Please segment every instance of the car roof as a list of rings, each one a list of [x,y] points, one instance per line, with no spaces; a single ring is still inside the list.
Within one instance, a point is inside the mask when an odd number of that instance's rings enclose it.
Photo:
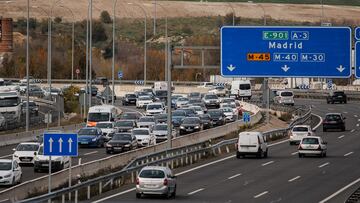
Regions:
[[[140,170],[160,170],[167,171],[172,170],[170,168],[161,166],[146,166]]]
[[[13,160],[11,159],[0,159],[0,162],[4,163],[4,162],[8,163],[12,163]]]
[[[97,122],[97,124],[112,124],[114,122],[106,121],[100,121],[102,122]]]
[[[133,131],[138,130],[149,130],[150,132],[150,129],[148,128],[134,128]]]
[[[329,113],[325,114],[325,116],[332,115],[343,115],[340,113]]]
[[[100,129],[97,127],[84,127],[79,130],[84,129]]]
[[[35,142],[22,142],[24,143],[19,143],[19,145],[41,145],[39,143]]]
[[[309,138],[320,139],[320,137],[318,136],[307,136],[302,138],[303,139]]]
[[[311,126],[309,125],[297,125],[293,126],[293,128],[298,127],[305,127],[309,128]]]

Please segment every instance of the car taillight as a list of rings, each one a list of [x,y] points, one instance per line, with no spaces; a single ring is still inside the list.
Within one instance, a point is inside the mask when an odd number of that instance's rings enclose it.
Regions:
[[[139,185],[140,183],[139,178],[137,178],[136,181],[136,185]]]
[[[166,179],[164,179],[163,185],[166,186],[168,185],[168,180]]]

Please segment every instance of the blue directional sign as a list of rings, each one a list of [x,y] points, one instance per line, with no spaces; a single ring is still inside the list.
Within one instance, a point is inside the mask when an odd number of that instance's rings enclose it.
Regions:
[[[78,149],[77,134],[44,134],[44,155],[49,156],[78,156]]]
[[[222,27],[221,32],[221,70],[222,76],[229,77],[315,77],[338,78],[347,78],[351,76],[351,29],[347,27],[266,27],[233,26],[231,27]]]
[[[124,78],[123,77],[123,72],[122,71],[118,71],[118,79]]]
[[[356,78],[360,78],[360,41],[357,41],[355,44],[355,65],[354,63],[355,70],[355,74]]]
[[[360,40],[360,27],[356,27],[355,30],[355,38],[356,40]]]
[[[243,122],[247,123],[250,122],[251,118],[250,113],[248,112],[244,112],[243,115]]]

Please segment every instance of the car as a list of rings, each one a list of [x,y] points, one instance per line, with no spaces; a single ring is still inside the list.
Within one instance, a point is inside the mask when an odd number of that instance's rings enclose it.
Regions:
[[[206,108],[218,108],[220,107],[220,103],[217,95],[215,94],[207,94],[203,97],[203,101],[205,104]]]
[[[159,114],[154,116],[155,120],[155,122],[156,124],[161,123],[167,123],[167,114],[165,113],[161,113],[163,114]]]
[[[333,104],[339,102],[337,103],[342,103],[346,104],[347,102],[347,98],[346,94],[342,91],[333,91],[335,92],[330,92],[326,99],[327,100],[327,104]]]
[[[327,149],[327,142],[323,141],[321,137],[315,136],[309,136],[302,138],[302,139],[298,147],[298,154],[299,158],[301,158],[307,155],[317,155],[321,157],[326,157]]]
[[[154,90],[153,93],[154,97],[159,101],[166,101],[167,99],[167,90]]]
[[[13,160],[17,161],[17,163],[22,164],[34,164],[34,153],[37,152],[40,146],[40,143],[32,142],[24,142],[26,143],[21,143],[17,145],[17,147],[13,149],[14,153],[13,156]]]
[[[178,95],[172,95],[171,98],[171,108],[176,108],[176,103],[177,99],[182,97],[184,96]]]
[[[235,104],[236,100],[233,98],[224,98],[221,100],[221,104]]]
[[[49,156],[44,156],[44,148],[43,144],[42,144],[37,152],[34,153],[35,157],[34,158],[34,172],[39,172],[43,170],[49,171]],[[70,165],[70,157],[68,156],[51,156],[51,170],[54,171],[59,171],[69,167]]]
[[[213,126],[217,126],[224,125],[226,122],[226,117],[223,112],[222,110],[216,109],[210,109],[212,110],[208,110],[207,114],[209,114],[211,119],[212,124]]]
[[[197,88],[213,88],[214,87],[214,83],[210,82],[205,82],[201,83],[198,87],[197,85]]]
[[[104,85],[105,86],[109,84],[109,82],[107,78],[105,77],[97,77],[94,82],[95,84]]]
[[[323,132],[325,132],[329,129],[341,129],[339,130],[344,131],[346,130],[346,126],[345,121],[346,117],[345,117],[340,113],[328,113],[325,116],[324,120],[323,118]]]
[[[135,128],[134,130],[133,128],[132,134],[136,137],[137,141],[138,147],[142,147],[146,146],[155,145],[156,143],[156,139],[155,135],[151,134],[150,129],[148,128]]]
[[[180,129],[179,134],[182,135],[199,131],[202,129],[202,125],[201,121],[199,117],[186,117],[183,121],[181,125],[180,124]]]
[[[153,116],[155,115],[164,113],[165,108],[163,103],[159,102],[156,102],[149,104],[146,106],[146,110],[145,114],[148,116]]]
[[[97,128],[101,128],[99,129],[101,130],[106,142],[110,140],[113,135],[115,134],[116,130],[114,124],[114,122],[98,122],[96,125]]]
[[[136,198],[140,198],[147,194],[152,195],[159,195],[167,197],[167,198],[176,196],[176,190],[177,186],[176,181],[176,177],[170,168],[166,167],[158,166],[147,166],[142,168],[138,175],[136,179]]]
[[[197,99],[201,100],[201,93],[199,92],[193,92],[189,93],[187,97],[189,98],[189,100],[193,99]]]
[[[177,99],[175,103],[175,107],[177,108],[181,108],[189,102],[189,99],[185,97],[181,97]]]
[[[51,87],[51,89],[50,91],[50,87],[43,87],[42,90],[43,88],[44,96],[46,97],[50,97],[50,95],[53,96],[59,96],[63,95],[62,91],[60,90],[62,89]]]
[[[197,106],[190,106],[189,108],[195,109],[194,110],[196,114],[196,115],[200,115],[204,114],[204,112],[202,108],[203,107]]]
[[[98,88],[95,86],[91,86],[89,93],[90,91],[92,96],[96,96],[98,92]]]
[[[236,146],[236,156],[238,159],[242,158],[247,155],[254,155],[258,158],[263,158],[261,157],[267,158],[268,156],[268,146],[266,141],[264,138],[263,134],[260,132],[240,132],[238,138]]]
[[[189,99],[189,100],[187,104],[188,106],[192,106],[200,104],[200,103],[203,104],[202,99],[200,98],[193,98]]]
[[[21,183],[22,177],[22,170],[20,166],[16,160],[6,159],[0,159],[0,177],[1,177],[0,181],[0,185],[15,185],[19,183]]]
[[[220,97],[225,97],[227,92],[226,90],[227,90],[225,87],[217,86],[213,88],[208,91],[210,93],[212,93]]]
[[[177,109],[183,111],[186,113],[186,117],[195,117],[197,115],[195,110],[192,108],[179,108],[181,109]]]
[[[203,115],[199,115],[199,117],[201,121],[201,123],[203,127],[203,129],[208,129],[212,127],[212,125],[211,118],[209,114],[201,114]]]
[[[239,116],[243,115],[241,114],[243,113],[239,113],[239,112],[238,108],[239,109],[236,105],[235,103],[223,103],[219,106],[222,106],[219,108],[231,108],[234,115]]]
[[[314,135],[314,133],[311,127],[312,126],[306,125],[296,125],[291,129],[290,133],[289,140],[290,145],[297,144],[299,144],[303,137],[312,136]]]
[[[26,89],[26,91],[29,91],[29,96],[33,97],[37,97],[42,98],[44,97],[44,92],[41,88],[40,86],[36,85],[30,85],[29,88],[29,90]]]
[[[122,104],[124,106],[128,106],[126,105],[132,104],[136,105],[136,103],[137,99],[135,94],[125,94],[124,99],[123,97]]]
[[[285,90],[283,91],[277,91],[277,96],[274,97],[274,102],[278,104],[289,105],[294,106],[294,95],[292,91],[289,91]]]
[[[29,101],[29,113],[33,115],[38,116],[39,110],[39,105],[38,105],[33,101]],[[27,105],[27,101],[23,101],[21,105],[22,105],[22,113],[25,114],[26,112]]]
[[[111,103],[113,98],[112,99],[112,94],[113,92],[111,88],[110,87],[106,87],[103,91],[97,93],[96,97],[102,101],[102,103],[108,104],[106,103]],[[117,98],[115,92],[114,93],[114,102]]]
[[[152,134],[156,136],[156,143],[159,143],[167,140],[168,129],[167,128],[167,124],[156,124],[153,129],[153,130]],[[174,132],[171,133],[174,134]]]
[[[138,144],[137,141],[136,137],[131,133],[129,132],[125,132],[127,133],[118,133],[114,134],[114,135],[110,141],[106,143],[106,153],[110,154],[111,153],[128,151],[131,150],[136,149]]]
[[[174,127],[180,127],[181,124],[183,120],[186,116],[186,112],[182,110],[176,110],[172,112],[172,123]]]
[[[131,120],[137,122],[138,120],[141,116],[142,115],[137,112],[125,112],[120,116],[119,120]]]
[[[114,126],[115,130],[117,133],[124,132],[131,132],[132,129],[136,127],[137,127],[136,122],[133,120],[120,120],[116,122],[115,122]]]
[[[137,98],[136,103],[136,108],[144,108],[149,104],[153,103],[153,99],[149,96],[141,96]]]
[[[152,129],[155,124],[155,118],[152,116],[144,116],[142,117],[138,120],[137,125],[140,128],[147,128]]]
[[[237,120],[238,119],[238,115],[237,112],[233,112],[233,109],[229,107],[224,107],[219,109],[222,110],[223,114],[224,112],[226,122],[233,122]]]
[[[81,147],[103,147],[105,142],[105,138],[100,128],[94,127],[87,127],[80,129],[78,132],[78,145]]]

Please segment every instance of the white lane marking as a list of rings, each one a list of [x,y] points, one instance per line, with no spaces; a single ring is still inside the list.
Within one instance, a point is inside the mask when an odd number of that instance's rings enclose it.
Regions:
[[[355,152],[350,152],[348,153],[347,153],[343,156],[345,157],[350,155],[354,153]]]
[[[82,165],[81,164],[82,159],[80,157],[78,160],[78,165]]]
[[[319,118],[320,120],[320,122],[312,129],[315,130],[322,124],[323,120],[321,116],[316,114],[311,114]]]
[[[328,108],[329,112],[330,111],[336,110],[333,108]]]
[[[346,111],[343,112],[344,114],[348,114],[348,112]]]
[[[345,135],[342,135],[337,138],[340,139],[341,139],[345,137]]]
[[[241,173],[237,174],[236,174],[230,177],[228,177],[229,180],[242,175]]]
[[[321,168],[326,166],[330,164],[331,163],[327,162],[319,166],[317,167],[320,168]]]
[[[3,202],[9,201],[9,199],[2,199],[4,200],[0,200],[0,203]]]
[[[351,133],[355,132],[355,129],[353,129],[352,128]]]
[[[295,155],[299,153],[298,152],[295,152],[291,153],[291,155]]]
[[[360,119],[357,120],[360,122]]]
[[[113,195],[97,200],[92,202],[93,203],[99,203],[112,198],[118,196],[131,192],[136,190],[136,188],[131,188],[133,189],[129,189],[119,193],[117,193]]]
[[[271,161],[267,162],[261,165],[264,166],[274,163],[274,161]]]
[[[189,193],[188,194],[188,195],[192,195],[199,192],[204,190],[204,188],[200,188],[200,189],[193,191]]]
[[[265,191],[259,194],[254,196],[254,198],[258,198],[268,193],[268,191]]]
[[[359,117],[357,116],[359,115],[354,115],[355,118]]]
[[[93,154],[98,153],[98,151],[92,151],[94,152],[89,152],[84,154],[84,156],[90,155]]]
[[[358,126],[359,128],[360,124],[356,124],[357,128]]]
[[[297,176],[293,178],[288,180],[288,182],[292,182],[300,178],[301,178],[301,176]]]
[[[0,159],[10,157],[14,154],[8,154],[10,155],[5,155],[0,157]],[[0,200],[0,202],[1,202],[1,201]]]
[[[285,140],[271,144],[267,145],[270,147],[278,145],[284,143],[288,143],[289,141],[289,139],[287,139]]]
[[[337,191],[321,201],[318,203],[324,203],[328,201],[336,196],[346,190],[350,187],[358,183],[359,181],[360,183],[360,178],[358,178],[358,179],[350,183]]]

